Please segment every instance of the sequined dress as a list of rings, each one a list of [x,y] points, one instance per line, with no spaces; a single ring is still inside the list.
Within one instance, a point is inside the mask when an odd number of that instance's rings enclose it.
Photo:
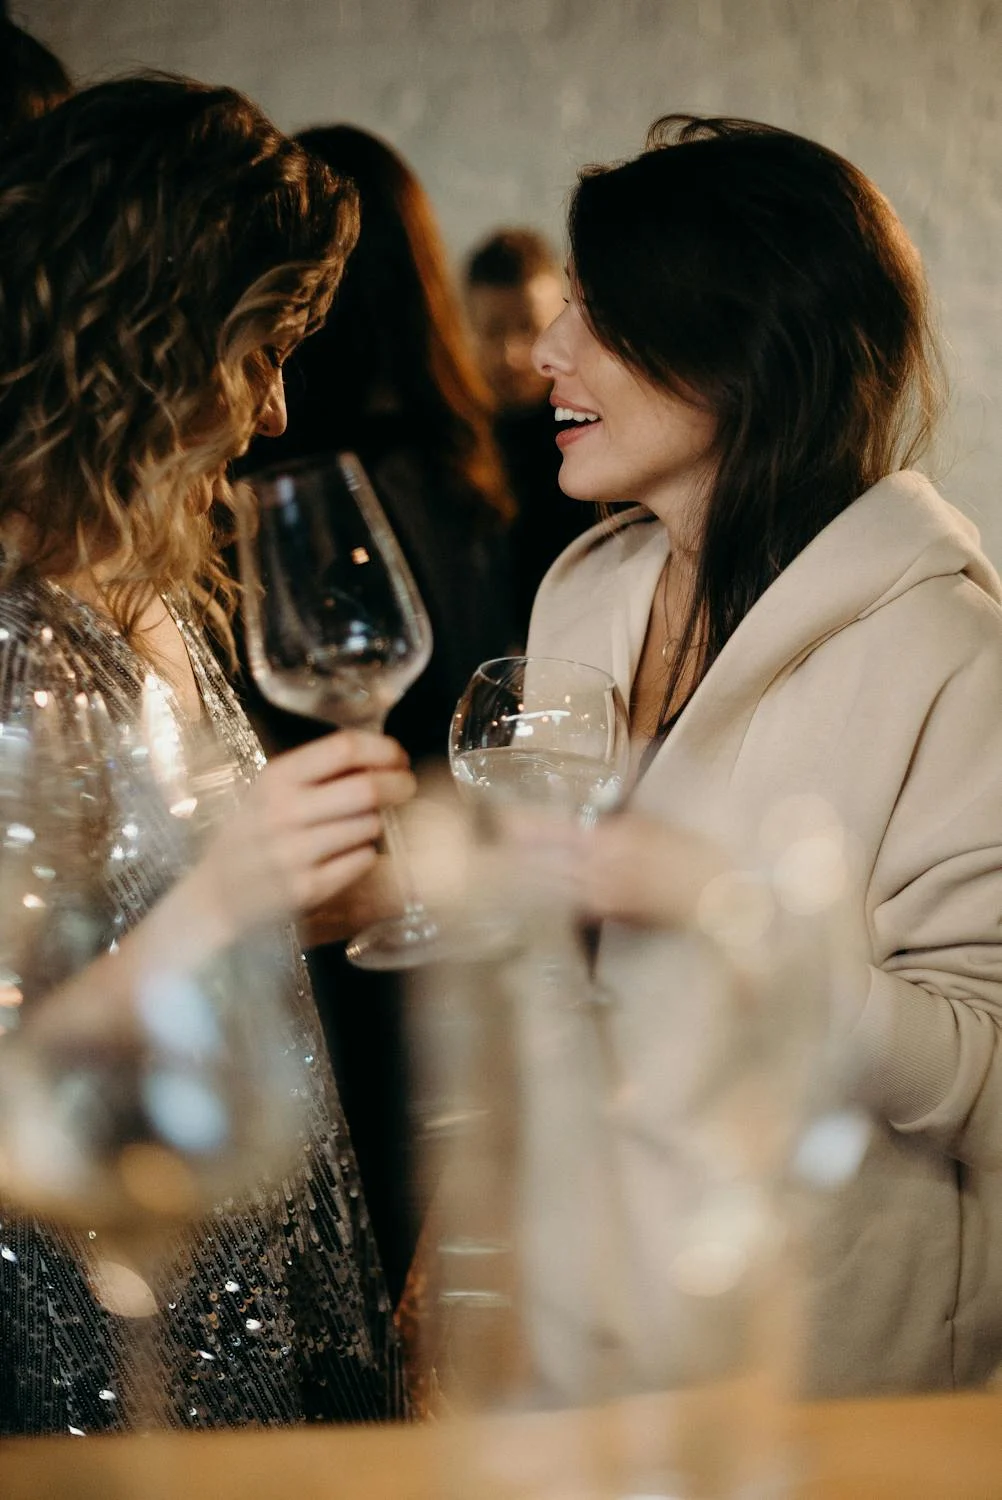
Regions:
[[[157,1340],[168,1400],[158,1403],[168,1425],[197,1428],[246,1424],[275,1425],[309,1420],[376,1421],[404,1416],[401,1359],[390,1307],[332,1074],[325,1054],[304,964],[292,933],[279,941],[276,963],[288,992],[282,1020],[308,1081],[298,1164],[280,1184],[264,1185],[238,1209],[217,1208],[210,1220],[170,1247],[160,1288]],[[84,1243],[57,1237],[0,1203],[0,1434],[92,1433],[121,1427],[134,1402],[123,1320],[103,1308],[93,1294]],[[100,700],[115,726],[127,726],[136,718],[151,669],[102,615],[40,579],[15,584],[0,593],[0,726],[19,722],[26,702],[52,693]],[[174,604],[210,728],[240,780],[249,784],[265,762],[263,753],[198,627]],[[122,932],[141,919],[172,879],[170,834],[153,834],[137,859],[109,872],[103,895],[112,930]]]

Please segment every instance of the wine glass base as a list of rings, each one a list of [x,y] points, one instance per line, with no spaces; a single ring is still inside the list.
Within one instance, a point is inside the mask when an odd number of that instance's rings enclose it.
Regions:
[[[364,930],[347,944],[346,956],[353,965],[359,968],[373,970],[404,970],[421,966],[434,961],[440,956],[441,936],[439,925],[424,913],[390,918],[376,923]]]
[[[520,940],[520,932],[511,922],[494,919],[438,922],[425,912],[385,919],[367,928],[348,943],[345,951],[348,959],[356,968],[387,971],[412,969],[439,962],[499,957],[512,953]]]

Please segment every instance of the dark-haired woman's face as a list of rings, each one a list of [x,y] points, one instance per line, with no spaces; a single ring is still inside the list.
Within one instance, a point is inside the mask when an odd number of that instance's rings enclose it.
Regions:
[[[573,498],[603,503],[631,500],[645,505],[669,525],[691,517],[693,502],[713,470],[716,423],[713,414],[638,376],[596,338],[574,297],[537,341],[532,355],[538,372],[555,383],[550,400],[555,409],[556,440],[564,456],[559,476],[560,487]]]

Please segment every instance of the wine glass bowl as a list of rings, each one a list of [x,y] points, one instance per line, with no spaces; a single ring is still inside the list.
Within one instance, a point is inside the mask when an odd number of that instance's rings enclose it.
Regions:
[[[615,809],[624,795],[629,758],[628,722],[620,694],[613,680],[600,669],[570,661],[540,657],[511,657],[482,662],[471,679],[455,711],[450,736],[450,763],[457,785],[487,808],[532,807],[546,814],[591,826],[601,814]]]
[[[242,511],[239,544],[250,667],[263,695],[277,706],[336,726],[381,729],[388,712],[428,664],[432,641],[428,618],[407,564],[357,459],[345,454],[319,467],[303,462],[264,471],[250,481],[257,499],[256,526],[246,511]]]

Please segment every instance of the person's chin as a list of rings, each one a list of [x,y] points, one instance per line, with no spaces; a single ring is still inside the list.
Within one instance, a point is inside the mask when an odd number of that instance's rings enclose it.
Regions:
[[[568,498],[586,503],[603,504],[609,501],[603,487],[590,484],[583,478],[567,472],[569,466],[565,460],[558,472],[557,479],[559,487]]]
[[[581,450],[588,448],[590,437],[585,435],[580,441],[572,441],[565,447],[561,447],[562,460],[557,477],[560,489],[570,498],[593,504],[611,503],[622,498],[621,492],[610,480],[614,477],[603,474],[601,464],[595,461],[595,454],[590,456]]]

